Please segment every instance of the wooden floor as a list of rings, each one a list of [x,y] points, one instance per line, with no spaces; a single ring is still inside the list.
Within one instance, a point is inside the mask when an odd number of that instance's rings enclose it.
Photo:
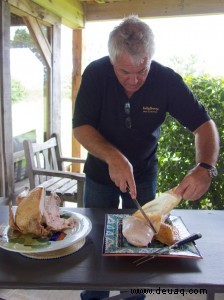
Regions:
[[[80,292],[82,291],[51,291],[29,290],[1,290],[0,288],[0,296],[2,299],[9,300],[60,300],[64,299],[69,300],[76,300],[80,299]],[[185,295],[172,295],[151,295],[147,295],[146,298],[148,300],[206,300],[206,295],[193,295],[187,294]],[[215,300],[224,300],[224,294],[216,294]],[[115,291],[114,291],[110,293],[110,297],[114,296],[119,295],[119,292]]]

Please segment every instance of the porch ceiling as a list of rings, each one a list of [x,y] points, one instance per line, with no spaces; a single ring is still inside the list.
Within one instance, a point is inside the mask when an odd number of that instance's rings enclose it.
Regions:
[[[216,14],[224,13],[224,1],[216,0],[149,0],[74,0],[30,0],[38,4],[47,10],[54,13],[61,18],[63,24],[75,29],[85,27],[85,22],[92,21],[96,21],[120,19],[131,14],[136,14],[140,17],[144,18],[155,17],[163,17],[180,16],[193,15]]]
[[[217,14],[224,13],[224,1],[214,0],[213,1],[209,0],[147,0],[149,1],[141,0],[78,0],[84,4],[85,18],[86,21],[106,20],[119,19],[131,14],[136,14],[140,17],[144,18],[155,17],[170,17],[175,16],[196,15],[213,14]]]

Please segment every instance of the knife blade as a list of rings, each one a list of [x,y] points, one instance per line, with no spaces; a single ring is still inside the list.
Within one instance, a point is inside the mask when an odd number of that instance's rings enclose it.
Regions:
[[[139,210],[143,216],[147,223],[152,229],[155,235],[157,233],[152,223],[142,208],[140,204],[136,198],[131,200],[135,201],[134,202],[136,206]],[[127,185],[127,192],[131,193],[130,192],[130,189]]]

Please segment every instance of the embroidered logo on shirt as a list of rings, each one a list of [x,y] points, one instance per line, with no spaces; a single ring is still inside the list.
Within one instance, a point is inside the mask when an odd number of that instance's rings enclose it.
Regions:
[[[147,106],[143,106],[143,113],[158,113],[159,109],[158,107],[153,107],[149,106],[151,107]]]

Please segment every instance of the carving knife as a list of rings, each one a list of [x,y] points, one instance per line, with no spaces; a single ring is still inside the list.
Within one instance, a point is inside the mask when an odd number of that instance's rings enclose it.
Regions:
[[[147,223],[152,229],[155,235],[156,233],[156,231],[152,223],[142,208],[140,204],[137,199],[133,199],[134,202],[136,206],[139,210],[143,216]],[[130,193],[130,189],[127,185],[126,191]]]

